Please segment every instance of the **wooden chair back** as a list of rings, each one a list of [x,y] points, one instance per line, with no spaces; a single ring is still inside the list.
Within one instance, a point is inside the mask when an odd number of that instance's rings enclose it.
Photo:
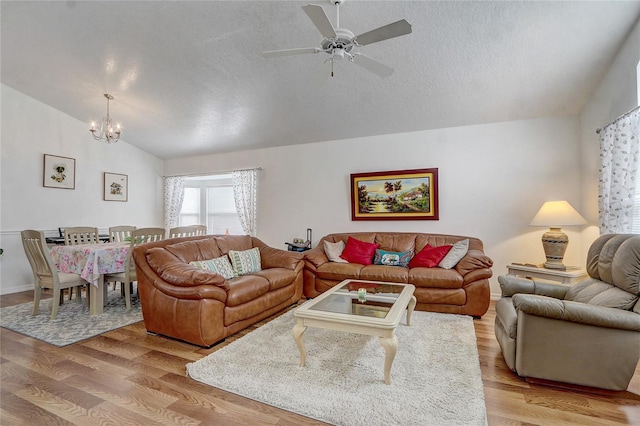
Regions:
[[[137,228],[134,226],[115,226],[109,228],[109,234],[111,242],[129,242],[131,237],[131,232]]]
[[[65,245],[93,244],[99,243],[99,233],[97,228],[93,227],[73,227],[69,228],[64,228],[64,237]]]

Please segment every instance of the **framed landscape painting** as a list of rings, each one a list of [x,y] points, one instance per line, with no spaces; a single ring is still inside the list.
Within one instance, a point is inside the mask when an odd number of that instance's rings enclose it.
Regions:
[[[378,172],[351,174],[351,198],[352,220],[438,220],[438,169],[434,168]]]
[[[104,201],[121,201],[125,202],[128,201],[128,175],[104,172]]]
[[[73,158],[44,154],[43,179],[43,186],[46,187],[66,189],[75,189],[75,164],[76,160]]]

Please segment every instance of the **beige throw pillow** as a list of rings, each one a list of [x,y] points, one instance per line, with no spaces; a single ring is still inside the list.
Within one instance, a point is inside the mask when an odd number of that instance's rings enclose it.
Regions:
[[[465,239],[455,243],[444,258],[439,262],[438,266],[444,269],[451,269],[456,266],[459,261],[467,254],[469,246],[469,239]]]
[[[329,241],[324,241],[324,249],[325,253],[330,261],[332,262],[345,263],[349,263],[345,260],[340,257],[345,248],[345,244],[342,240],[335,243],[327,242]]]

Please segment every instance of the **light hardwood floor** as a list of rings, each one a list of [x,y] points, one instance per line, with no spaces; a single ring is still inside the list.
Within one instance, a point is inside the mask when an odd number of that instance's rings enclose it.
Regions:
[[[141,322],[62,348],[58,348],[5,329],[0,328],[0,425],[103,425],[107,424],[128,425],[166,424],[239,425],[313,425],[319,422],[201,384],[185,376],[185,364],[203,357],[258,327],[263,323],[242,332],[210,350],[148,334]],[[494,334],[495,311],[493,301],[489,311],[481,320],[474,321],[476,331],[489,425],[640,425],[640,366],[627,391],[605,396],[530,384],[516,376],[506,367]],[[32,292],[24,292],[0,297],[0,307],[31,301]]]

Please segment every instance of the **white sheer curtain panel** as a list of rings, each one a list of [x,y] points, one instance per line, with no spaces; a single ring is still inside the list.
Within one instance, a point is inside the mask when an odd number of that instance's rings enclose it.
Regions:
[[[176,176],[174,177],[164,177],[164,199],[165,221],[164,225],[167,232],[170,228],[178,226],[180,211],[181,211],[184,195],[185,178],[181,176]]]
[[[599,222],[601,235],[612,233],[628,233],[632,232],[634,212],[634,199],[636,190],[638,165],[640,153],[640,109],[636,108],[600,130],[600,158],[599,181]]]
[[[257,175],[258,169],[250,169],[248,170],[241,170],[233,171],[232,176],[232,180],[235,204],[239,219],[245,233],[252,236],[256,236],[257,210]]]

